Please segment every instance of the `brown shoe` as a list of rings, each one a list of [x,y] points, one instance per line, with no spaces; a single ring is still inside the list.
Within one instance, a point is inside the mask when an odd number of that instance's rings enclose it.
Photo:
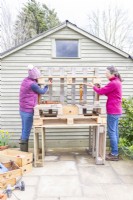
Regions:
[[[106,160],[109,161],[118,161],[119,160],[119,156],[112,155],[110,152],[107,156],[106,154]]]

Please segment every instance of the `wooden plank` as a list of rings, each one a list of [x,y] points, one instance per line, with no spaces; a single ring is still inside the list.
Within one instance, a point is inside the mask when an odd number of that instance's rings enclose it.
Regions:
[[[6,189],[8,185],[14,186],[16,183],[16,178],[11,178],[13,179],[8,179],[4,181],[0,181],[0,189]]]
[[[52,101],[52,84],[50,84],[49,87],[49,100]],[[48,68],[49,77],[50,76],[52,75],[52,68]],[[50,77],[49,80],[51,82],[54,80]]]
[[[52,94],[53,90],[52,87],[53,89],[53,84],[50,84],[49,87],[49,100],[52,101]],[[49,81],[52,82],[54,80],[51,78],[49,78]]]
[[[43,120],[39,118],[34,118],[33,123],[34,126],[43,125]]]
[[[67,124],[73,124],[74,123],[73,118],[67,118]]]
[[[32,163],[28,164],[27,164],[22,167],[21,166],[22,173],[23,175],[28,173],[32,171]]]
[[[40,84],[42,84],[40,83],[45,84],[46,78],[48,79],[49,78],[67,78],[65,79],[69,81],[67,82],[71,82],[72,78],[94,78],[94,79],[98,77],[96,75],[92,76],[82,75],[84,76],[79,75],[81,76],[77,75],[72,75],[74,76],[70,75],[69,74],[69,78],[68,75],[64,75],[58,76],[50,75],[52,76],[45,76],[41,77],[38,79],[38,83]]]
[[[41,127],[40,129],[36,129],[36,126],[34,129],[34,165],[35,167],[42,166],[44,165],[45,149],[45,128]],[[41,159],[39,156],[39,135],[40,133],[41,145]]]
[[[39,159],[39,133],[41,129],[42,128],[38,128],[34,127],[34,165],[36,168],[36,164]]]
[[[73,84],[72,79],[72,77],[67,77],[66,82],[67,85],[72,85]]]
[[[89,126],[93,126],[91,127],[98,125],[95,120],[91,121],[87,121],[87,123],[76,124],[76,123],[72,125],[70,125],[65,122],[62,122],[62,124],[60,120],[57,124],[57,122],[54,123],[52,120],[52,124],[50,121],[48,125],[48,123],[44,125],[39,126],[39,125],[35,127],[39,127],[42,128],[40,127],[51,128],[55,128],[55,124],[56,126],[56,128],[76,128],[74,127],[79,128],[77,127],[82,128],[86,128],[84,127],[88,128]]]
[[[84,105],[87,101],[87,87],[86,82],[87,84],[87,78],[83,78],[83,83],[85,83],[83,86],[83,99]]]
[[[63,104],[64,100],[64,84],[63,86],[64,82],[64,78],[61,78],[60,81],[60,102],[62,102]]]
[[[99,101],[99,94],[95,92],[94,93],[94,97],[93,95],[94,102],[97,101]],[[95,76],[99,76],[98,75],[98,68],[95,68],[94,73]],[[95,84],[95,81],[99,81],[100,80],[96,77],[95,80],[93,77],[93,81]]]

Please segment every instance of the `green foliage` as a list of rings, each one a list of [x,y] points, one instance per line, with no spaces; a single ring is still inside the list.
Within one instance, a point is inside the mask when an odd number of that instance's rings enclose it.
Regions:
[[[120,136],[119,147],[120,151],[124,153],[125,155],[131,157],[129,158],[133,158],[133,97],[131,97],[127,99],[123,99],[122,106],[125,112],[123,117],[121,119],[119,124],[120,126]]]
[[[35,36],[36,35],[48,30],[60,24],[60,22],[54,9],[50,9],[44,4],[41,5],[38,1],[37,3],[36,0],[29,0],[28,3],[25,4],[17,18],[15,26],[15,34],[16,36],[15,41],[16,45],[21,43]]]
[[[9,134],[9,132],[4,130],[0,130],[0,146],[3,146],[8,145],[11,134]]]

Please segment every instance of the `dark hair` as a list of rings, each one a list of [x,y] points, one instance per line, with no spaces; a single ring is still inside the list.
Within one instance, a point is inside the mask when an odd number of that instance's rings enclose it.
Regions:
[[[107,67],[107,71],[108,69],[112,75],[113,73],[115,77],[118,77],[121,82],[123,81],[120,74],[119,73],[116,67],[112,66],[108,66],[110,67]]]

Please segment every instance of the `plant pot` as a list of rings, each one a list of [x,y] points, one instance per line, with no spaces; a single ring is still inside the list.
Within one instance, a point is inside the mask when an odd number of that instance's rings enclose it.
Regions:
[[[7,195],[5,194],[0,194],[0,200],[6,200],[7,199]]]
[[[6,146],[0,146],[0,151],[7,149],[8,149],[8,145],[4,145]]]

